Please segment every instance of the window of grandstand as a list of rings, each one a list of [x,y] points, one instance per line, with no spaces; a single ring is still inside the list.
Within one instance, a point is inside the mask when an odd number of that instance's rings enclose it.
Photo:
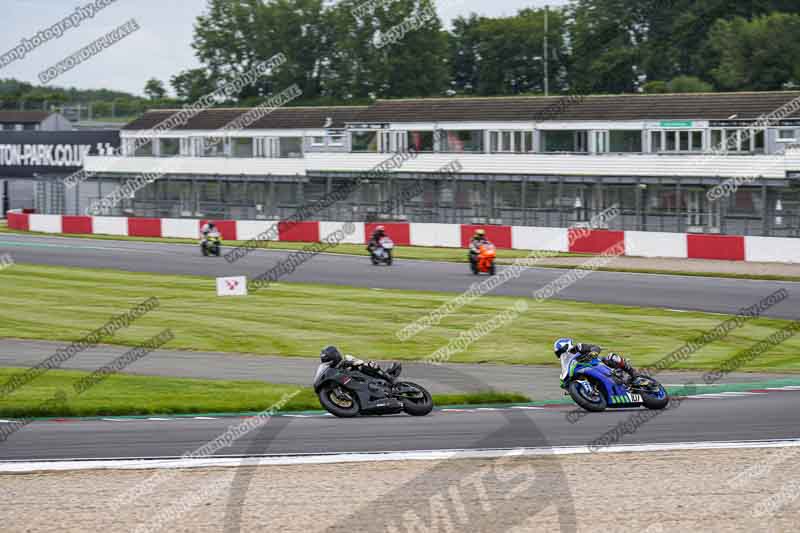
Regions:
[[[230,139],[231,151],[231,156],[238,158],[250,158],[254,156],[254,145],[253,138],[245,137],[235,137]]]
[[[476,152],[484,152],[483,139],[484,130],[455,130],[453,131],[442,131],[442,145],[440,151],[453,153]]]
[[[378,152],[377,131],[353,131],[351,135],[352,143],[352,152]]]
[[[796,142],[796,130],[792,129],[782,129],[778,131],[777,142]]]
[[[203,139],[202,157],[224,157],[224,143],[215,138],[209,138],[207,139]]]
[[[302,145],[302,137],[280,137],[280,158],[303,158]]]
[[[490,147],[492,153],[509,153],[514,152],[519,153],[530,152],[534,151],[533,142],[533,136],[532,132],[526,131],[490,131]]]
[[[551,131],[542,131],[543,152],[569,152],[584,153],[588,152],[588,132],[584,130],[555,130]]]
[[[655,153],[674,152],[672,153],[703,152],[703,131],[699,130],[679,130],[659,130],[651,131],[651,152]]]
[[[434,135],[433,131],[409,131],[407,134],[407,145],[410,150],[412,149],[418,152],[434,152]]]
[[[610,133],[610,152],[642,152],[642,130],[612,130]]]
[[[325,137],[323,136],[316,136],[312,137],[311,142],[312,146],[325,146]]]
[[[752,147],[751,151],[759,153],[765,153],[765,130],[756,130],[752,138]]]
[[[136,157],[153,157],[153,148],[154,148],[152,140],[150,142],[138,143],[134,155]]]
[[[159,155],[162,157],[172,157],[180,155],[180,140],[176,138],[160,138],[159,141]]]

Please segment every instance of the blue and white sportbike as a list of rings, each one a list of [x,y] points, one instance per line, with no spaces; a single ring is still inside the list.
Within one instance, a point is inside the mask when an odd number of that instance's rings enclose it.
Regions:
[[[631,376],[621,370],[609,368],[595,353],[584,356],[579,356],[571,361],[564,380],[564,386],[572,399],[582,408],[591,412],[599,412],[611,408],[645,407],[653,410],[663,409],[669,404],[670,398],[664,387],[652,377],[645,375]]]

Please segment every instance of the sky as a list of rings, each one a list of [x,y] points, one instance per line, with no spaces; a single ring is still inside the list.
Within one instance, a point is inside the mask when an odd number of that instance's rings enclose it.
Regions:
[[[39,74],[110,31],[134,18],[139,28],[115,44],[50,81],[49,85],[90,89],[108,88],[142,95],[145,82],[151,77],[161,79],[169,89],[169,78],[180,71],[200,66],[191,47],[195,18],[205,12],[207,0],[105,0],[111,4],[79,22],[78,27],[66,29],[62,36],[49,39],[27,52],[24,57],[0,67],[0,78],[13,78],[41,85]],[[3,30],[0,34],[0,56],[18,46],[23,38],[28,39],[74,13],[78,6],[84,6],[96,0],[0,0]],[[452,18],[474,12],[487,16],[512,15],[522,8],[564,5],[568,0],[437,0],[437,10],[446,26]]]

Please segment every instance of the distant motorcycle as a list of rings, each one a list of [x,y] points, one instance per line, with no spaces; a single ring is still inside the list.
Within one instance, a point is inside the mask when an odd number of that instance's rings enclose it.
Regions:
[[[362,414],[381,415],[405,412],[413,416],[425,416],[433,410],[433,402],[430,393],[422,386],[409,382],[396,381],[402,367],[397,363],[386,372],[394,381],[379,378],[351,368],[341,369],[332,366],[330,361],[319,365],[314,378],[314,389],[322,406],[330,413],[338,417],[349,418]]]
[[[201,243],[201,249],[203,256],[207,256],[211,255],[219,257],[221,254],[221,237],[219,232],[211,232]]]
[[[629,375],[621,370],[608,367],[598,357],[589,356],[573,361],[566,380],[568,394],[579,406],[588,411],[595,412],[603,411],[607,408],[630,407],[644,407],[655,410],[663,409],[669,404],[670,398],[664,387],[654,378],[644,375],[631,379]]]
[[[388,237],[382,237],[379,241],[378,245],[371,249],[371,260],[373,265],[378,265],[383,263],[390,267],[393,261],[393,254],[394,242]]]
[[[476,258],[470,261],[473,274],[477,275],[480,273],[487,273],[490,275],[495,275],[495,269],[496,249],[494,245],[490,243],[484,243],[479,248],[479,252]]]

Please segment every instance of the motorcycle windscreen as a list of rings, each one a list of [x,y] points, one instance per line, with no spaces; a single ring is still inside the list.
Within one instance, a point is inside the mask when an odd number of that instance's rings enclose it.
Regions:
[[[316,385],[317,381],[327,369],[331,366],[331,365],[330,361],[325,363],[321,363],[317,369],[314,377],[313,382]]]

